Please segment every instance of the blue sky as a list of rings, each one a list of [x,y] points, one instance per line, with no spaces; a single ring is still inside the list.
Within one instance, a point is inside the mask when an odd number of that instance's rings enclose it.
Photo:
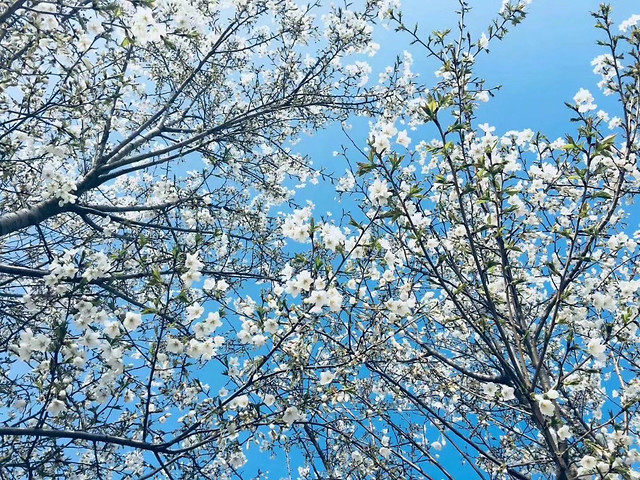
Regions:
[[[596,40],[602,39],[603,32],[594,28],[595,19],[588,12],[597,9],[600,2],[589,0],[534,0],[530,7],[530,13],[525,22],[513,29],[505,40],[492,47],[491,53],[478,61],[479,71],[490,83],[502,84],[504,89],[479,113],[497,127],[497,131],[504,130],[529,128],[546,132],[549,137],[559,136],[570,130],[569,119],[571,115],[564,102],[570,102],[580,87],[589,89],[594,95],[599,106],[612,105],[612,99],[596,94],[598,77],[592,73],[591,60],[597,55],[605,53],[604,49],[596,44]],[[639,10],[637,1],[625,0],[612,1],[614,8],[613,15],[616,25]]]
[[[527,128],[543,133],[552,140],[568,133],[573,134],[574,126],[569,121],[572,112],[565,106],[582,87],[590,90],[598,106],[614,115],[616,111],[615,99],[601,95],[596,84],[600,78],[594,74],[590,61],[606,51],[595,42],[603,37],[603,31],[594,28],[595,20],[590,14],[602,2],[593,0],[532,0],[526,20],[509,30],[508,35],[501,41],[492,41],[489,53],[477,56],[476,73],[487,80],[486,87],[503,86],[488,103],[481,105],[477,113],[477,124],[486,123],[496,127],[496,134],[500,135],[509,130],[522,130]],[[379,73],[407,48],[414,56],[414,71],[420,74],[420,81],[429,87],[436,82],[434,71],[440,66],[426,57],[423,50],[409,46],[410,36],[378,27],[375,40],[382,45],[378,55],[368,60],[373,68],[370,84],[375,82]],[[424,39],[431,31],[456,27],[458,0],[402,0],[402,8],[407,26],[417,23]],[[295,148],[309,155],[314,164],[340,176],[346,168],[344,161],[331,155],[343,145],[349,143],[336,125],[302,140]],[[467,18],[467,26],[476,40],[487,28],[501,7],[502,0],[470,0],[471,11]],[[332,200],[335,195],[327,195],[328,185],[310,186],[298,194],[298,200],[310,199],[316,203],[316,214],[321,215],[333,208],[336,214],[340,210]],[[640,10],[637,0],[615,0],[612,5],[616,32],[618,24]],[[368,131],[365,121],[356,118],[351,135],[361,148],[366,146]],[[420,140],[432,140],[409,131],[414,146]],[[354,161],[362,161],[351,147]]]
[[[529,128],[546,132],[549,136],[562,134],[569,129],[568,119],[571,115],[563,102],[570,101],[581,86],[588,89],[596,96],[596,102],[604,106],[603,97],[596,95],[598,77],[592,73],[591,59],[606,51],[595,43],[604,33],[594,28],[595,19],[589,14],[602,2],[591,0],[534,0],[529,7],[529,14],[523,23],[511,28],[504,40],[490,43],[490,54],[480,55],[477,60],[477,73],[487,80],[487,86],[502,85],[502,91],[479,111],[479,123],[487,121],[497,127],[497,135],[500,131]],[[403,7],[406,17],[414,18],[424,33],[455,26],[457,0],[403,0]],[[467,22],[471,32],[477,37],[484,32],[501,5],[501,0],[478,0],[469,2],[473,8]],[[613,17],[616,25],[640,10],[637,0],[617,0],[613,3]],[[378,39],[385,52],[391,53],[390,43],[395,46],[402,45],[392,31]],[[433,84],[433,69],[425,70],[418,56],[414,54],[415,70],[421,72],[423,82]]]

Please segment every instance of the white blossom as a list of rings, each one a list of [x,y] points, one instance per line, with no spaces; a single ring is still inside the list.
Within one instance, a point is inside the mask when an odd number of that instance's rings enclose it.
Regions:
[[[129,331],[133,331],[140,327],[142,323],[142,317],[140,313],[127,312],[123,321],[123,326]]]

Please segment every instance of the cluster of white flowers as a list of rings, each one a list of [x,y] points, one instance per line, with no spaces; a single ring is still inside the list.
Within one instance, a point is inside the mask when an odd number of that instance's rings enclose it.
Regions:
[[[303,413],[295,406],[291,406],[286,408],[282,415],[282,420],[290,427],[294,423],[300,421],[306,421],[307,415]]]
[[[380,10],[378,16],[382,19],[386,19],[391,17],[391,12],[400,10],[401,6],[401,0],[381,0],[379,6]]]
[[[602,362],[602,361],[606,360],[606,346],[602,342],[600,338],[593,338],[588,342],[587,349],[589,353],[597,360]]]
[[[601,80],[598,84],[598,87],[602,90],[605,95],[610,95],[615,92],[608,87],[615,77],[616,73],[616,66],[620,67],[619,62],[613,58],[612,54],[601,54],[594,58],[591,63],[593,67],[593,73],[601,76]]]
[[[353,40],[357,37],[362,37],[364,41],[362,41],[360,46],[357,51],[362,53],[366,53],[371,42],[371,38],[373,31],[373,27],[355,11],[347,9],[337,9],[328,14],[322,15],[321,20],[322,20],[326,39],[330,41],[337,38],[343,41]],[[346,51],[347,54],[356,53],[353,49]]]
[[[633,29],[637,27],[638,22],[640,22],[640,15],[638,14],[633,14],[632,16],[620,23],[619,28],[620,32],[626,33],[629,29]]]
[[[200,280],[202,276],[201,270],[204,264],[201,262],[197,253],[187,253],[185,261],[184,266],[186,270],[180,277],[188,289],[192,284]]]
[[[178,190],[174,184],[165,178],[160,178],[155,180],[151,188],[150,194],[147,198],[146,203],[148,206],[155,205],[175,203],[179,198]]]
[[[553,416],[555,412],[556,408],[553,400],[557,400],[559,397],[559,393],[555,390],[552,389],[543,394],[536,394],[535,399],[542,414],[546,416]]]
[[[98,252],[94,252],[88,256],[87,266],[84,271],[82,276],[88,281],[104,278],[108,276],[108,273],[112,266],[107,255],[99,251]]]
[[[219,312],[210,312],[205,319],[201,322],[196,323],[193,327],[193,330],[196,338],[199,339],[203,338],[215,332],[222,324],[221,318]]]
[[[186,353],[189,357],[194,359],[209,360],[214,357],[217,353],[218,348],[224,345],[225,341],[224,337],[218,335],[212,338],[207,338],[204,342],[194,338],[189,341],[186,348]],[[181,342],[179,347],[176,343],[176,339],[172,339],[173,344],[172,347],[176,350],[181,350]],[[168,349],[169,345],[167,345]]]
[[[290,278],[286,281],[285,286],[285,293],[292,295],[295,299],[302,291],[309,291],[312,287],[314,283],[313,277],[309,271],[305,270],[297,274],[295,278]]]
[[[389,198],[392,194],[389,188],[388,182],[387,182],[378,178],[369,186],[368,191],[369,198],[373,205],[383,206],[387,204]]]
[[[310,292],[309,296],[303,302],[313,305],[309,313],[321,313],[324,306],[328,307],[331,312],[339,312],[341,309],[343,298],[342,296],[336,288],[330,288],[327,290],[320,288],[321,289],[316,289]]]
[[[40,2],[35,9],[35,20],[38,27],[44,31],[49,31],[56,30],[59,25],[56,15],[58,13],[57,8],[55,3],[48,3]]]
[[[244,319],[242,322],[242,327],[237,336],[242,344],[250,344],[258,348],[259,348],[266,344],[267,338],[262,332],[259,327],[257,323],[249,319]]]
[[[86,330],[90,324],[95,323],[101,325],[106,323],[109,317],[107,312],[99,307],[99,306],[89,301],[82,299],[75,303],[74,307],[78,310],[74,315],[74,324],[81,332]]]
[[[345,68],[348,73],[354,77],[359,79],[359,83],[356,86],[360,88],[365,87],[369,80],[369,77],[372,71],[372,67],[366,62],[362,61],[356,61],[354,64],[348,65]]]
[[[177,29],[183,32],[196,32],[202,34],[207,33],[206,19],[198,8],[193,3],[186,0],[159,0],[154,2],[154,6],[166,16]]]
[[[147,7],[138,6],[135,11],[130,20],[130,31],[136,42],[140,45],[145,45],[148,43],[154,43],[160,41],[167,33],[166,25],[155,20],[152,10]]]
[[[594,103],[594,98],[590,91],[581,87],[573,98],[574,101],[578,107],[578,111],[581,113],[585,113],[596,109],[597,105]]]
[[[61,284],[61,280],[74,278],[78,271],[78,268],[76,264],[75,257],[81,250],[77,249],[69,249],[60,256],[52,261],[49,267],[49,273],[44,277],[46,285],[54,287],[60,293],[67,289]]]
[[[379,450],[380,455],[384,458],[388,460],[390,458],[391,454],[392,453],[390,447],[389,449],[390,438],[386,435],[384,435],[381,439],[381,447]]]
[[[320,230],[323,244],[325,248],[335,252],[338,247],[343,246],[346,240],[346,236],[339,227],[325,222]]]
[[[507,401],[515,399],[514,388],[510,386],[502,384],[500,385],[491,382],[487,382],[482,385],[483,393],[488,399],[493,400],[495,397],[503,401]]]
[[[247,463],[247,458],[245,454],[240,450],[236,450],[229,456],[228,463],[233,469],[237,469],[241,467]]]
[[[583,456],[579,462],[578,473],[581,478],[590,476],[595,473],[597,478],[620,478],[620,476],[615,473],[614,476],[608,475],[612,472],[616,472],[625,467],[624,463],[620,458],[616,458],[612,463],[606,458],[598,458],[592,455],[588,454]],[[631,471],[627,478],[636,479],[640,478],[640,473]]]
[[[556,166],[547,162],[545,162],[539,165],[532,165],[529,169],[529,174],[532,179],[538,179],[546,183],[552,183],[554,179],[558,176],[559,172]]]
[[[54,416],[60,415],[60,414],[65,412],[67,408],[65,403],[62,399],[55,398],[50,401],[46,408],[47,412]]]
[[[385,306],[389,313],[390,317],[394,318],[399,317],[404,317],[410,314],[416,305],[416,300],[414,297],[410,297],[406,292],[402,292],[399,299],[390,299],[385,302]]]
[[[229,288],[229,284],[223,279],[216,280],[213,278],[208,278],[204,281],[203,288],[205,290],[214,290],[220,292],[225,292]]]
[[[347,170],[344,175],[338,179],[338,184],[336,187],[336,192],[350,192],[354,187],[356,183],[353,173]]]
[[[41,172],[42,184],[42,199],[57,199],[60,206],[71,203],[72,204],[76,202],[77,198],[74,193],[77,187],[76,182],[72,174],[64,169],[59,161],[46,163],[43,167]]]
[[[310,241],[310,224],[308,223],[312,212],[313,207],[311,205],[301,209],[297,209],[291,214],[286,216],[281,226],[282,234],[286,237],[298,242],[305,243]]]
[[[17,353],[21,360],[25,361],[29,361],[33,352],[46,352],[51,342],[50,338],[44,334],[40,333],[35,335],[31,329],[32,328],[27,328],[21,332],[18,343],[12,346],[12,350]]]
[[[369,142],[374,151],[378,154],[382,154],[389,151],[391,148],[391,140],[397,133],[396,143],[405,148],[409,147],[411,140],[406,130],[398,131],[393,122],[383,122],[374,126],[370,133],[370,138]]]
[[[134,476],[142,472],[144,467],[144,462],[143,455],[141,451],[134,451],[126,454],[125,461],[125,466],[127,470]]]

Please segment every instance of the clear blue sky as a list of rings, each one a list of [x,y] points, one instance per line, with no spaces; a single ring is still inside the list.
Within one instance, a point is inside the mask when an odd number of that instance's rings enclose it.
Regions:
[[[590,14],[602,2],[594,0],[532,0],[525,22],[510,28],[509,34],[501,41],[493,41],[490,46],[490,53],[477,56],[476,73],[487,80],[486,87],[503,86],[496,96],[478,110],[478,124],[486,122],[496,127],[496,134],[528,128],[543,133],[552,139],[572,132],[573,126],[568,122],[572,114],[563,102],[570,102],[580,88],[587,88],[594,96],[598,107],[610,112],[615,112],[615,99],[600,94],[597,85],[599,77],[594,74],[590,62],[595,56],[607,52],[595,42],[602,38],[603,32],[594,28],[595,20]],[[436,82],[433,72],[439,67],[417,47],[409,47],[409,36],[378,28],[376,38],[382,48],[377,56],[369,60],[374,70],[370,82],[376,82],[377,73],[381,71],[406,49],[411,51],[414,57],[414,71],[420,73],[422,82],[428,86]],[[407,26],[417,23],[424,39],[430,31],[456,27],[458,2],[454,0],[401,0]],[[315,165],[324,167],[340,176],[345,170],[344,162],[332,156],[332,152],[347,142],[338,127],[332,127],[305,140],[295,147],[310,155]],[[501,7],[501,0],[471,0],[472,11],[467,17],[467,25],[476,39],[485,31]],[[298,199],[308,198],[317,203],[316,214],[322,214],[331,209],[333,194],[329,196],[325,187],[301,191]],[[613,0],[612,4],[615,26],[635,13],[640,13],[640,2],[636,0]],[[368,131],[365,120],[355,120],[351,134],[361,147],[366,146]],[[409,132],[414,144],[421,140],[431,140]]]
[[[597,55],[605,52],[595,41],[601,39],[603,32],[594,28],[595,19],[589,14],[602,2],[591,0],[532,0],[526,21],[512,28],[503,41],[491,42],[489,55],[479,55],[477,62],[477,72],[487,80],[487,86],[502,85],[500,93],[479,111],[479,122],[487,121],[497,127],[496,133],[507,130],[529,128],[560,135],[567,130],[570,113],[563,103],[571,100],[580,87],[589,89],[596,97],[596,103],[602,103],[603,98],[596,95],[598,78],[592,71],[591,60]],[[455,26],[458,1],[453,0],[403,0],[406,18],[414,18],[423,32]],[[467,23],[472,33],[479,37],[501,6],[501,0],[471,0],[470,4],[473,8]],[[617,24],[640,11],[640,3],[636,0],[616,0],[612,2],[614,20]],[[403,47],[393,31],[379,38],[385,52],[393,56],[393,47]],[[433,68],[423,68],[419,56],[414,54],[415,70],[422,73],[422,79],[427,85],[433,83]],[[383,59],[381,55],[374,65]]]

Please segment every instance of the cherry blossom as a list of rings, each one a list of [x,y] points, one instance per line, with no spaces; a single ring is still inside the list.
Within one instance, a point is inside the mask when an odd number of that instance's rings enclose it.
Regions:
[[[492,61],[488,48],[508,38],[507,29],[526,20],[528,1],[506,0],[477,34],[468,29],[469,4],[461,1],[453,29],[428,33],[408,19],[399,1],[326,2],[161,0],[107,4],[15,2],[0,12],[1,81],[0,146],[4,156],[0,221],[2,293],[0,431],[0,466],[11,478],[253,478],[270,455],[302,478],[457,478],[459,468],[479,478],[639,479],[640,382],[638,368],[639,234],[631,207],[638,193],[638,23],[635,15],[616,26],[610,6],[593,12],[603,52],[592,63],[599,91],[581,87],[567,102],[571,120],[562,139],[530,128],[506,129],[477,106],[502,93],[479,77],[476,60]],[[338,120],[347,132],[352,113],[367,117],[369,132],[349,134],[349,146],[332,146],[338,177],[301,153],[298,141]],[[376,72],[374,31],[381,26],[396,32],[400,50],[395,64]],[[340,196],[323,198],[324,216],[305,195],[316,185]],[[435,76],[419,76],[412,69],[434,61]],[[617,102],[597,102],[605,94]]]

